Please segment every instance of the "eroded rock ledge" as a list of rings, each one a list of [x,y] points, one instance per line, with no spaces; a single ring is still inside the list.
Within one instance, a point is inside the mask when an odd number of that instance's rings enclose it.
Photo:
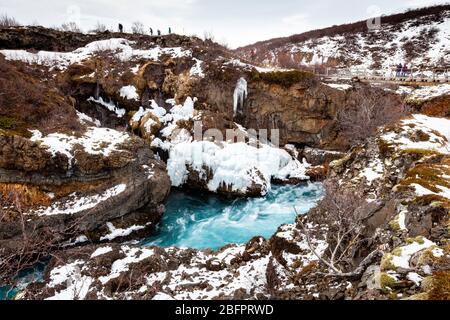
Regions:
[[[3,251],[16,250],[24,245],[24,237],[35,242],[31,245],[59,246],[65,242],[95,242],[124,240],[136,230],[147,235],[158,222],[164,210],[164,203],[170,190],[170,181],[165,169],[164,163],[155,159],[148,145],[142,139],[109,129],[88,127],[85,132],[75,136],[56,134],[34,136],[30,139],[16,136],[2,136],[0,183],[2,194],[2,222],[0,226],[0,243]]]

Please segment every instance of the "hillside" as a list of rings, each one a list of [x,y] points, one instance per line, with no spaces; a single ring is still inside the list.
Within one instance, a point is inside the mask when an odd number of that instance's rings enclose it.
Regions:
[[[366,21],[362,21],[308,32],[285,38],[272,39],[236,49],[236,53],[243,58],[249,59],[256,63],[266,66],[289,68],[300,68],[322,65],[328,67],[361,71],[379,72],[383,74],[389,74],[394,66],[400,63],[407,63],[418,71],[422,70],[427,71],[434,67],[438,67],[450,63],[450,5],[443,5],[409,11],[404,13],[381,17],[381,29],[373,31],[368,30]]]

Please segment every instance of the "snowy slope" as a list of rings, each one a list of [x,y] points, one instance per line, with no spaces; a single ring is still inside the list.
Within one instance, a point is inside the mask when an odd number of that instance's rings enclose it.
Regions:
[[[428,70],[432,67],[450,63],[450,6],[446,6],[437,14],[426,14],[427,10],[412,19],[398,19],[402,22],[393,23],[387,18],[381,18],[381,29],[374,31],[369,31],[364,22],[356,23],[353,31],[349,31],[346,26],[342,26],[310,32],[311,35],[300,35],[282,39],[276,39],[242,48],[237,50],[237,54],[266,66],[291,67],[310,67],[320,65],[332,67],[349,69],[353,72],[373,72],[377,71],[382,74],[390,74],[394,66],[400,63],[406,63],[418,69]],[[321,34],[330,34],[325,36],[316,36]]]

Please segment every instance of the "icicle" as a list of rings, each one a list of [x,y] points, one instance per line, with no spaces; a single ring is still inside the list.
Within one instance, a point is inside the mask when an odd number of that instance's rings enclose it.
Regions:
[[[233,110],[235,115],[237,112],[238,107],[243,106],[244,102],[244,101],[247,97],[248,92],[247,87],[247,82],[244,78],[240,78],[237,83],[234,93],[234,106]]]

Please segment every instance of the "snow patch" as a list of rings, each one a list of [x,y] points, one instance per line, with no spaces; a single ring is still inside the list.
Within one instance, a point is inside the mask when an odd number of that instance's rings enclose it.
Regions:
[[[104,247],[101,247],[95,250],[93,254],[92,252],[91,259],[108,253],[113,251],[112,247],[108,246]]]
[[[139,95],[138,95],[136,87],[132,86],[134,85],[128,85],[130,86],[125,86],[121,88],[119,92],[120,96],[121,97],[129,100],[133,100],[138,101],[139,99]]]
[[[131,137],[126,133],[106,128],[89,127],[82,137],[77,137],[59,133],[53,133],[43,137],[41,132],[37,130],[29,130],[32,134],[31,141],[39,142],[42,146],[47,148],[50,153],[55,157],[57,153],[64,155],[68,158],[70,167],[73,165],[74,157],[74,149],[76,146],[81,148],[86,152],[90,154],[100,154],[106,157],[110,155],[114,151],[118,150],[119,146],[128,140]]]
[[[126,190],[126,184],[121,184],[106,190],[100,194],[90,196],[82,197],[77,196],[77,192],[70,195],[65,199],[54,203],[50,206],[46,208],[42,208],[32,213],[42,216],[50,216],[64,214],[70,215],[78,213],[86,210],[91,209],[110,198],[114,197],[120,194]]]
[[[194,66],[192,67],[190,71],[190,75],[193,77],[204,78],[205,76],[202,66],[204,62],[198,59],[194,58],[193,58],[195,61],[196,62]]]
[[[106,224],[110,233],[100,238],[100,241],[108,240],[111,241],[115,239],[120,237],[124,237],[128,236],[134,232],[140,230],[145,229],[145,226],[140,226],[134,225],[126,229],[116,228],[114,226],[110,221]]]
[[[345,91],[350,89],[354,87],[353,86],[348,84],[340,84],[326,83],[322,83],[330,87],[341,91]]]
[[[113,263],[111,267],[111,271],[109,275],[100,277],[99,280],[102,284],[105,284],[111,280],[119,277],[121,273],[129,270],[130,265],[140,262],[154,255],[154,251],[150,249],[140,248],[131,248],[127,246],[121,247],[121,252],[125,254],[125,258],[117,260]]]
[[[429,248],[436,245],[433,242],[425,238],[422,238],[421,241],[415,241],[408,245],[398,248],[399,252],[399,255],[392,255],[392,264],[396,267],[407,269],[409,269],[409,262],[412,256],[413,255],[418,252]]]
[[[78,117],[81,123],[93,124],[98,127],[102,126],[101,125],[100,121],[96,119],[94,119],[85,114],[78,111],[76,111]]]
[[[102,106],[107,108],[109,111],[113,112],[120,118],[121,118],[125,115],[126,111],[126,110],[115,105],[113,101],[108,102],[104,101],[102,97],[100,97],[97,99],[93,98],[95,97],[90,97],[87,101],[96,103]]]

